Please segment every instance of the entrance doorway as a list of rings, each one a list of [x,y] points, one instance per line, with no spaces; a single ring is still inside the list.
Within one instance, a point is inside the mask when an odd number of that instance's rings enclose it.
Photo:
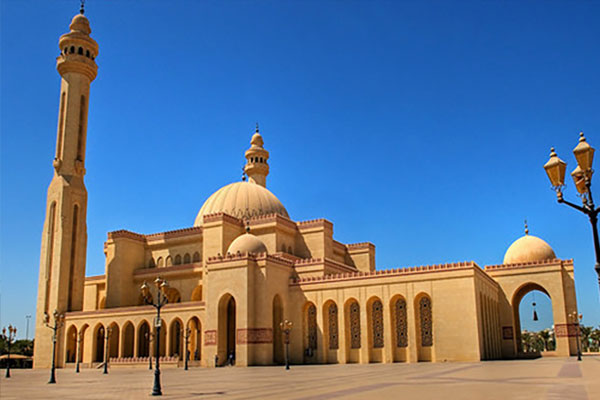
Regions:
[[[221,299],[219,303],[219,322],[218,345],[218,361],[219,365],[234,365],[236,357],[236,303],[234,298],[230,295],[226,293]]]
[[[528,283],[520,288],[515,294],[513,301],[513,313],[515,324],[515,345],[518,356],[526,358],[540,356],[544,353],[552,352],[556,351],[557,345],[554,329],[554,321],[552,305],[552,301],[547,291],[540,285],[533,283]]]

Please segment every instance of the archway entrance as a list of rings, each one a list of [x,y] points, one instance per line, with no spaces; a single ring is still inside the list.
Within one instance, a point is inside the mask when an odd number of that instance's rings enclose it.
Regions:
[[[552,305],[552,301],[546,289],[540,285],[535,283],[529,283],[524,285],[515,293],[512,304],[513,310],[516,356],[525,358],[536,357],[546,354],[551,354],[556,351],[557,344],[554,329],[554,319]]]
[[[219,306],[219,315],[218,352],[219,365],[234,364],[236,355],[236,304],[235,300],[231,295],[227,294],[220,299]]]

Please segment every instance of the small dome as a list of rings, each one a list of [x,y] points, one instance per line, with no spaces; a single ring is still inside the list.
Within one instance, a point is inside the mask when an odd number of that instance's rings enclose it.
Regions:
[[[550,245],[540,238],[526,234],[526,235],[513,242],[506,252],[503,263],[505,264],[522,263],[536,261],[542,261],[555,259],[556,255]]]
[[[71,31],[78,31],[84,33],[88,35],[91,33],[91,29],[89,24],[89,20],[82,14],[77,14],[72,20],[70,27]]]
[[[227,252],[233,254],[237,254],[237,252],[244,253],[266,253],[267,249],[265,245],[259,238],[254,235],[249,233],[246,233],[236,238],[230,245]]]
[[[251,139],[251,145],[261,147],[263,147],[264,143],[262,136],[259,132],[255,132],[257,133],[254,133]]]
[[[276,213],[288,218],[290,218],[284,206],[274,194],[264,187],[255,183],[242,181],[230,184],[223,187],[214,193],[205,201],[196,218],[194,226],[201,226],[205,215],[221,212],[242,219]]]

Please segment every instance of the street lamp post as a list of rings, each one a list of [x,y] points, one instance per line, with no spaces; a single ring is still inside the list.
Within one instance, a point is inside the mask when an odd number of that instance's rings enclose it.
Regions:
[[[83,340],[84,331],[80,331],[77,333],[73,333],[76,337],[76,342],[77,346],[76,351],[76,371],[74,372],[78,373],[80,372],[80,368],[81,348],[81,344]]]
[[[597,228],[598,216],[600,209],[595,207],[591,191],[591,178],[593,174],[592,163],[595,150],[586,141],[583,132],[581,132],[579,142],[573,151],[578,165],[572,172],[571,175],[578,193],[582,200],[582,206],[577,205],[568,201],[564,200],[562,190],[565,185],[564,180],[566,167],[566,163],[559,158],[555,152],[554,148],[551,149],[550,159],[544,166],[547,174],[557,195],[557,202],[565,204],[587,215],[592,226],[593,237],[596,261],[595,266],[599,284],[600,284],[600,241]]]
[[[169,302],[166,294],[168,287],[168,283],[159,277],[158,276],[154,282],[157,289],[157,298],[155,303],[150,293],[150,287],[145,281],[140,288],[143,297],[146,304],[156,307],[157,313],[154,324],[156,329],[155,338],[155,348],[156,360],[154,374],[154,386],[151,394],[154,396],[158,396],[162,395],[160,380],[160,369],[159,356],[161,320],[160,317],[160,311],[163,306]]]
[[[105,342],[104,363],[103,374],[108,374],[108,369],[109,353],[109,340],[112,332],[112,328],[109,327],[105,329],[105,334],[104,336]]]
[[[6,373],[5,378],[11,378],[10,371],[10,354],[11,346],[16,336],[17,328],[9,324],[8,329],[4,328],[2,329],[2,333],[0,336],[7,344],[7,362]]]
[[[53,344],[52,354],[51,369],[51,375],[48,384],[55,384],[56,380],[55,376],[56,362],[55,358],[56,352],[57,332],[64,324],[64,314],[60,314],[55,308],[53,315],[54,322],[53,325],[50,325],[50,317],[46,312],[44,322],[45,326],[53,330],[52,340]]]
[[[148,341],[148,352],[149,366],[149,370],[152,370],[152,358],[151,351],[152,347],[151,344],[153,340],[153,336],[154,336],[152,332],[146,332],[144,335],[145,337]]]
[[[183,334],[185,340],[184,363],[184,370],[188,370],[189,349],[189,338],[191,334],[191,328],[187,327],[183,333]]]
[[[577,355],[577,359],[578,361],[582,361],[581,354],[579,339],[580,335],[580,322],[582,318],[581,314],[578,316],[577,312],[575,311],[569,314],[568,315],[570,320],[573,321],[573,326],[574,324],[577,330],[576,333]]]
[[[280,327],[284,336],[285,350],[285,369],[288,370],[290,369],[289,362],[289,344],[290,342],[289,337],[291,330],[292,326],[292,322],[286,319],[286,320],[280,323]]]

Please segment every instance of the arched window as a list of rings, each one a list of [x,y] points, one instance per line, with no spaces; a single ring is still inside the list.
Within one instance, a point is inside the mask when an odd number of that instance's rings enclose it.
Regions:
[[[156,263],[153,257],[151,257],[148,265],[148,268],[154,268],[156,267]]]
[[[68,47],[65,47],[63,53],[63,54],[67,54],[68,52]]]
[[[78,48],[78,53],[79,55],[83,55],[83,48],[81,47]]]
[[[292,248],[290,245],[288,248],[288,252],[289,254],[293,254]]]
[[[377,300],[372,303],[372,326],[373,344],[373,348],[380,348],[384,347],[383,326],[383,307],[381,301]]]
[[[84,94],[82,95],[80,100],[79,127],[78,133],[77,150],[77,159],[83,162],[83,143],[84,137],[85,115],[86,102]]]
[[[339,349],[338,320],[338,309],[336,303],[331,303],[328,309],[328,317],[329,345],[329,349]]]
[[[198,285],[193,291],[191,297],[191,301],[201,301],[202,299],[202,286]]]
[[[159,257],[157,261],[157,267],[164,267],[164,261],[162,257]]]
[[[181,255],[177,254],[179,255],[176,255],[174,264],[176,265],[180,265],[182,263],[182,259]]]
[[[317,330],[316,311],[316,307],[314,304],[310,304],[307,310],[307,341],[308,349],[315,350],[317,349]]]
[[[70,47],[70,52],[71,54],[75,53],[75,47],[73,46]]]
[[[351,349],[357,349],[361,347],[360,317],[360,311],[358,302],[354,302],[349,306],[350,319]]]
[[[90,54],[89,50],[86,50],[86,57],[89,58],[90,56]]]
[[[433,345],[432,330],[432,321],[431,300],[427,297],[423,297],[419,303],[420,318],[421,336],[421,345],[424,347],[428,347]]]
[[[407,322],[406,301],[401,298],[395,302],[395,306],[394,310],[395,314],[396,341],[396,347],[407,347],[408,343],[407,328]]]
[[[187,253],[184,255],[183,262],[185,264],[189,264],[191,261],[191,257],[189,253]]]
[[[180,293],[177,289],[173,288],[169,288],[167,295],[168,302],[172,304],[175,303],[179,303],[181,302],[181,298]]]
[[[195,252],[193,255],[193,262],[200,262],[200,254],[199,252]]]
[[[165,266],[167,267],[172,266],[173,262],[172,264],[172,258],[169,254],[169,256],[167,256]]]

